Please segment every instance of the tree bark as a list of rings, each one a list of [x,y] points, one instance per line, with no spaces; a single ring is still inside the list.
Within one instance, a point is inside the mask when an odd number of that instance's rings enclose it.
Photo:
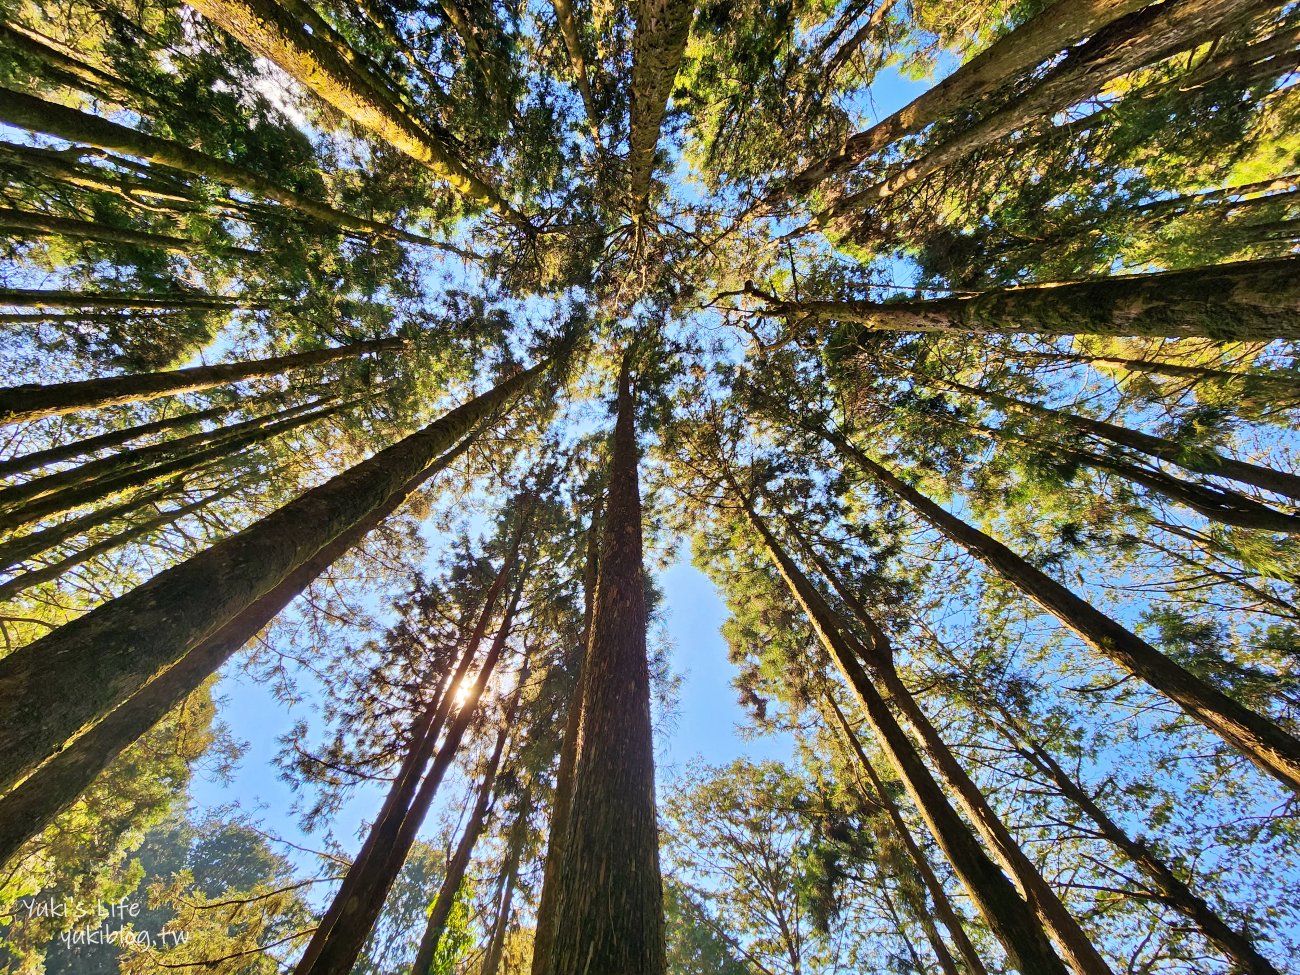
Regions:
[[[317,487],[240,532],[0,660],[0,788],[5,788],[63,747],[67,741],[112,710],[275,587],[337,537],[370,517],[415,477],[428,474],[430,465],[483,419],[509,403],[550,365],[545,359],[450,412],[419,431]]]
[[[589,69],[582,47],[576,18],[570,0],[551,0],[568,57],[575,76],[575,80],[588,120],[588,128],[598,149],[603,146],[599,126],[599,119],[591,86]]]
[[[481,426],[432,464],[430,470],[414,477],[370,516],[339,536],[218,631],[43,764],[16,787],[0,796],[0,866],[6,863],[27,840],[39,833],[82,794],[118,755],[146,733],[235,654],[338,558],[342,557],[402,504],[429,476],[444,469],[476,440]]]
[[[153,373],[135,374],[50,385],[30,384],[0,389],[0,424],[7,424],[176,395],[252,379],[283,374],[358,356],[364,353],[406,348],[408,341],[401,336],[360,342],[341,347],[313,350],[261,360],[193,367]]]
[[[1089,365],[1104,364],[1118,366],[1127,371],[1147,373],[1196,382],[1209,381],[1240,384],[1244,397],[1257,393],[1266,398],[1272,398],[1280,394],[1284,397],[1281,402],[1300,400],[1300,378],[1278,374],[1273,375],[1260,371],[1235,371],[1204,366],[1196,366],[1139,358],[1062,352],[1058,353],[1027,353],[1035,357]],[[1276,392],[1264,392],[1261,387]]]
[[[270,307],[267,303],[236,298],[229,298],[197,292],[178,291],[172,293],[88,292],[0,288],[0,307],[47,309],[88,308],[129,310],[175,310],[211,311],[259,310]]]
[[[629,179],[628,213],[638,224],[648,208],[656,147],[671,92],[688,39],[694,8],[691,0],[637,0],[635,7],[636,26],[633,41],[633,60],[630,96],[630,123],[628,163]]]
[[[527,821],[528,803],[524,802],[522,814],[516,821],[509,837],[505,863],[503,869],[500,895],[497,899],[497,907],[491,937],[478,975],[496,975],[503,956],[506,936],[508,932],[514,891],[516,887],[523,847],[527,837]]]
[[[89,146],[134,157],[241,189],[307,215],[317,222],[354,235],[390,237],[417,244],[439,246],[438,242],[388,225],[349,214],[279,186],[269,179],[236,165],[205,154],[179,143],[149,135],[111,121],[10,89],[0,87],[0,120],[16,127],[53,136],[75,144]]]
[[[891,176],[837,201],[814,220],[813,225],[823,226],[866,205],[885,198],[1032,123],[1051,116],[1100,91],[1113,80],[1223,34],[1258,14],[1285,6],[1278,0],[1168,0],[1137,10],[1107,24],[1020,98],[938,145]]]
[[[1124,336],[1205,337],[1221,341],[1300,339],[1300,257],[1288,257],[1174,271],[995,289],[973,296],[918,301],[881,303],[864,300],[771,301],[768,308],[794,322],[803,319],[861,324],[861,329],[845,328],[837,339],[847,355],[877,331],[928,332],[963,335],[1031,333],[1049,335],[1091,334]]]
[[[880,805],[886,812],[897,836],[907,852],[931,898],[935,913],[944,925],[955,944],[969,975],[988,975],[987,969],[971,941],[942,883],[932,868],[928,859],[912,834],[897,805],[889,795],[873,764],[833,695],[828,693],[824,696],[832,710],[837,724],[869,781]]]
[[[732,490],[795,601],[805,613],[817,637],[848,682],[880,746],[907,789],[922,816],[982,916],[1005,949],[1012,966],[1025,975],[1066,975],[1067,969],[1053,949],[1036,915],[992,860],[951,805],[858,660],[858,653],[837,625],[833,611],[781,545],[733,481]]]
[[[774,203],[785,197],[805,195],[826,178],[853,168],[865,159],[909,135],[985,101],[1027,71],[1088,37],[1118,18],[1144,7],[1150,0],[1058,0],[1047,9],[1004,36],[894,114],[865,130],[849,137],[837,153],[812,162],[770,194],[767,201]]]
[[[1292,791],[1300,791],[1300,741],[1270,719],[1247,708],[1183,668],[1130,631],[984,533],[951,514],[874,461],[841,434],[822,430],[823,435],[887,492],[902,500],[940,533],[982,561],[1126,673],[1139,678],[1174,702],[1190,717],[1227,742]]]
[[[568,975],[583,971],[623,975],[664,975],[666,964],[654,781],[654,766],[646,637],[647,617],[642,547],[635,399],[631,382],[632,350],[625,352],[618,381],[617,416],[612,442],[598,580],[584,670],[583,704],[573,776],[574,781],[551,921],[552,945],[536,975]]]
[[[305,33],[293,17],[272,0],[195,0],[194,9],[227,31],[254,52],[270,60],[314,94],[403,153],[416,160],[463,195],[492,210],[508,222],[529,232],[532,224],[493,188],[473,173],[454,155],[445,134],[418,120],[371,85],[324,39]]]
[[[1009,411],[1044,419],[1079,433],[1094,436],[1114,444],[1132,449],[1174,464],[1187,470],[1226,478],[1300,501],[1300,476],[1234,459],[1207,448],[1188,447],[1164,438],[1082,415],[1043,406],[948,379],[938,379],[941,385],[974,395]]]

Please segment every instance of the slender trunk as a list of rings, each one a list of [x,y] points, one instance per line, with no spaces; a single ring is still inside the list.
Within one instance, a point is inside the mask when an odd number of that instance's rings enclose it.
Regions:
[[[428,920],[411,969],[412,975],[431,975],[435,954],[484,825],[492,802],[494,785],[510,729],[510,722],[506,721],[499,729],[495,747],[485,767],[478,789],[475,804],[453,855],[447,866],[444,878],[428,915]]]
[[[232,494],[245,486],[243,481],[238,480],[228,486],[212,492],[197,500],[133,524],[121,531],[93,543],[65,558],[21,574],[0,585],[0,600],[7,600],[35,586],[59,578],[74,568],[100,555],[121,547],[160,528],[167,526]]]
[[[1245,579],[1203,562],[1188,554],[1158,543],[1145,532],[1142,536],[1126,534],[1121,538],[1131,546],[1145,546],[1165,554],[1184,566],[1193,570],[1202,578],[1208,575],[1222,583],[1238,588],[1245,594],[1269,606],[1271,610],[1261,610],[1257,605],[1249,609],[1256,611],[1262,611],[1300,621],[1300,609],[1294,602],[1283,599],[1268,590],[1250,583]],[[1179,580],[1170,580],[1174,586],[1180,585]]]
[[[0,23],[0,37],[5,47],[18,51],[40,67],[40,74],[43,78],[57,80],[71,87],[115,100],[127,107],[134,100],[136,108],[154,101],[148,93],[110,72],[86,62],[49,38],[14,23]]]
[[[689,0],[637,0],[635,7],[635,26],[629,115],[630,123],[628,163],[629,181],[628,212],[634,222],[640,222],[648,208],[656,147],[668,102],[689,35],[695,5]]]
[[[569,59],[574,72],[576,84],[587,116],[588,127],[597,148],[603,146],[599,126],[599,117],[590,83],[590,75],[587,62],[583,51],[576,18],[570,0],[552,0],[552,4]]]
[[[416,476],[364,520],[343,533],[205,641],[56,754],[13,789],[0,795],[0,866],[9,861],[27,840],[41,832],[59,813],[70,806],[119,755],[165,717],[167,713],[201,685],[272,620],[315,579],[397,509],[433,473],[439,472],[473,444],[481,427],[432,464],[430,471]]]
[[[769,195],[769,203],[786,197],[806,195],[824,179],[852,168],[901,139],[991,98],[1021,75],[1121,17],[1143,7],[1150,0],[1059,0],[1023,25],[1011,31],[894,114],[871,127],[848,138],[838,152],[809,164]]]
[[[1096,437],[1158,458],[1195,472],[1224,477],[1300,501],[1300,476],[1231,458],[1208,448],[1189,446],[1147,433],[1082,415],[1043,406],[948,379],[938,379],[940,384],[981,398],[1011,412],[1041,418],[1076,432]],[[1295,529],[1277,528],[1284,531]]]
[[[289,394],[278,390],[273,392],[189,413],[178,413],[165,418],[119,429],[26,454],[0,462],[0,477],[7,477],[46,467],[84,455],[94,453],[180,427],[188,426],[219,419],[239,409],[264,402],[284,399]]]
[[[191,213],[206,209],[198,197],[179,179],[162,180],[159,173],[137,173],[131,176],[107,168],[87,164],[82,159],[87,156],[107,154],[77,146],[64,150],[41,148],[0,141],[0,159],[4,159],[6,167],[22,171],[31,183],[33,176],[80,189],[111,194],[134,206],[149,209],[163,209]],[[230,206],[234,201],[223,201]]]
[[[911,961],[913,971],[922,975],[926,972],[927,967],[908,934],[903,914],[898,908],[886,885],[881,884],[879,891],[893,925],[893,933],[902,940]],[[932,921],[928,917],[921,916],[917,918],[938,958],[944,975],[958,975],[953,959],[937,933]]]
[[[596,499],[587,533],[586,557],[584,564],[584,615],[580,643],[571,653],[574,674],[573,691],[568,705],[556,776],[556,782],[548,828],[547,851],[543,866],[543,879],[537,907],[533,954],[533,970],[539,972],[547,969],[554,938],[555,900],[558,895],[559,869],[565,858],[564,843],[569,819],[574,783],[574,768],[578,748],[580,723],[584,707],[584,660],[590,641],[591,625],[597,588],[600,550],[602,499]]]
[[[392,237],[412,243],[440,246],[437,242],[388,225],[349,214],[281,187],[259,174],[192,149],[180,143],[149,135],[105,119],[7,88],[0,88],[0,120],[16,127],[53,136],[75,144],[89,146],[138,158],[246,191],[307,215],[317,222],[347,233],[364,236]]]
[[[1105,26],[1066,57],[1063,62],[1019,98],[942,143],[887,178],[843,198],[815,219],[813,225],[824,225],[876,201],[882,200],[1021,129],[1096,94],[1112,81],[1232,30],[1256,15],[1285,6],[1278,0],[1167,0],[1130,13]]]
[[[54,753],[89,724],[96,721],[253,604],[340,535],[364,521],[418,475],[427,475],[433,462],[487,416],[504,407],[535,380],[549,364],[548,360],[522,371],[394,445],[315,488],[242,531],[0,660],[0,788],[5,788]],[[78,687],[76,696],[65,693],[66,687]]]
[[[100,223],[56,216],[4,207],[0,207],[0,235],[7,230],[21,231],[30,236],[55,236],[135,247],[149,247],[189,257],[201,250],[212,250],[208,245],[200,245],[191,240],[157,233],[110,226]],[[255,257],[259,252],[249,249],[231,246],[223,246],[216,249],[222,254]]]
[[[862,664],[921,741],[922,748],[958,803],[1043,924],[1064,955],[1068,964],[1079,975],[1111,975],[1110,969],[1093,944],[1017,842],[974,781],[970,778],[898,675],[893,662],[893,650],[887,634],[864,605],[815,548],[805,543],[820,571],[844,601],[870,638],[865,642],[854,641]]]
[[[0,524],[8,516],[37,501],[85,485],[111,483],[115,477],[131,471],[137,471],[168,460],[193,457],[200,448],[232,440],[242,444],[244,435],[312,411],[337,400],[337,396],[329,395],[319,399],[289,407],[228,426],[220,426],[171,440],[166,440],[92,460],[0,489]]]
[[[398,150],[416,160],[463,195],[491,209],[508,222],[527,231],[532,229],[526,217],[507,203],[496,190],[470,171],[452,151],[447,137],[432,126],[422,123],[365,79],[323,38],[305,33],[296,19],[273,0],[195,0],[193,6],[197,11],[233,35],[254,52],[270,60],[314,94]]]
[[[1135,210],[1141,214],[1168,214],[1200,209],[1212,205],[1235,205],[1229,201],[1235,197],[1239,199],[1256,194],[1270,194],[1281,189],[1287,191],[1287,196],[1300,182],[1300,173],[1293,173],[1283,177],[1219,188],[1202,192],[1155,200],[1139,205]],[[1262,197],[1256,202],[1271,199],[1267,195]]]
[[[503,956],[506,936],[508,932],[514,892],[517,882],[523,847],[527,837],[527,815],[529,804],[525,801],[521,815],[517,818],[510,835],[502,877],[501,892],[498,898],[491,938],[479,971],[479,975],[496,975]]]
[[[1243,395],[1249,395],[1264,386],[1276,392],[1260,394],[1266,397],[1282,394],[1288,399],[1300,399],[1300,377],[1254,371],[1243,372],[1129,357],[1070,353],[1029,353],[1035,357],[1089,365],[1102,364],[1118,366],[1128,371],[1147,373],[1180,379],[1189,379],[1194,382],[1209,381],[1240,384]]]
[[[912,834],[897,805],[889,795],[883,782],[853,729],[831,693],[824,695],[833,712],[836,722],[855,755],[860,767],[867,777],[880,805],[885,811],[899,839],[916,869],[933,903],[935,913],[948,931],[955,944],[969,975],[988,975],[987,969],[966,933],[963,923],[952,904],[942,883],[931,866],[928,859]]]
[[[864,347],[876,331],[927,332],[964,335],[1029,333],[1049,335],[1086,334],[1165,337],[1206,337],[1221,341],[1300,339],[1300,259],[1295,256],[1174,271],[995,289],[973,296],[918,301],[881,303],[864,300],[775,301],[769,309],[795,322],[804,319],[859,324],[861,328],[845,328],[834,344],[839,353],[851,356],[860,342]]]
[[[874,461],[842,435],[822,430],[823,434],[882,488],[908,504],[930,525],[995,571],[1122,670],[1142,680],[1177,704],[1185,713],[1255,762],[1259,768],[1293,791],[1300,791],[1300,741],[1268,718],[1252,711],[1174,662],[1145,641],[1015,554],[1009,548],[954,516]]]
[[[1032,909],[988,855],[945,796],[859,662],[857,652],[838,627],[831,608],[782,547],[734,482],[731,488],[741,502],[748,521],[761,538],[766,551],[824,647],[847,680],[875,736],[970,897],[1006,951],[1012,966],[1026,975],[1066,975],[1067,970],[1055,952]]]
[[[655,798],[644,572],[635,400],[630,377],[632,350],[625,353],[618,381],[617,416],[612,441],[598,580],[583,678],[583,704],[562,860],[557,866],[552,945],[536,975],[570,975],[579,971],[663,975],[666,964]]]
[[[89,308],[131,310],[198,311],[217,311],[260,310],[270,307],[267,303],[236,298],[229,298],[197,292],[179,291],[170,293],[158,292],[86,292],[32,289],[5,289],[0,289],[0,306],[18,308],[53,309],[82,309]]]
[[[1130,836],[1059,763],[1043,746],[1031,738],[1020,723],[999,704],[994,704],[1002,719],[994,722],[1026,761],[1052,782],[1063,797],[1076,805],[1095,826],[1099,834],[1119,850],[1146,874],[1154,885],[1158,900],[1187,917],[1206,938],[1220,950],[1233,966],[1234,971],[1248,975],[1281,975],[1280,971],[1261,954],[1247,935],[1231,926],[1201,897],[1142,839]]]
[[[429,769],[401,819],[391,844],[377,844],[374,854],[364,865],[365,878],[343,901],[337,920],[323,935],[314,935],[308,951],[295,967],[295,975],[349,975],[355,965],[366,940],[381,914],[384,902],[415,840],[443,777],[456,755],[486,686],[502,653],[512,625],[522,586],[522,579],[516,586],[505,609],[501,625],[481,665],[473,685],[447,729],[447,733]],[[318,944],[314,955],[310,948]]]
[[[846,41],[839,47],[823,69],[823,76],[832,83],[836,73],[872,36],[885,21],[893,8],[900,0],[879,0],[870,15],[861,27]]]
[[[269,423],[260,418],[231,428],[212,445],[186,452],[154,466],[140,467],[127,466],[84,485],[71,487],[23,504],[0,510],[0,528],[8,530],[34,524],[49,517],[102,501],[128,490],[148,485],[168,476],[187,471],[214,459],[237,456],[239,452],[293,430],[337,415],[362,401],[358,399]],[[104,458],[107,466],[117,464],[119,458]]]
[[[65,542],[161,499],[182,488],[184,480],[183,475],[150,490],[135,494],[122,502],[100,508],[46,529],[29,533],[0,543],[0,570],[10,568]]]
[[[30,384],[0,389],[0,425],[176,395],[257,378],[279,375],[358,356],[364,353],[406,348],[408,341],[401,336],[355,343],[346,346],[314,350],[260,360],[195,367],[151,373],[133,374],[50,385]]]

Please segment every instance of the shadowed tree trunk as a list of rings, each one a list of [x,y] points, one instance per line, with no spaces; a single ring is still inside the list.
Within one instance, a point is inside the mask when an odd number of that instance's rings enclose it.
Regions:
[[[862,328],[846,328],[833,343],[835,352],[850,355],[876,331],[931,332],[950,334],[1004,334],[1031,333],[1051,335],[1092,334],[1125,336],[1206,337],[1220,341],[1300,339],[1300,257],[1287,257],[1174,271],[998,289],[971,296],[918,301],[881,303],[864,300],[773,301],[768,308],[795,324],[803,320],[856,323]]]
[[[528,836],[527,817],[530,810],[530,797],[526,795],[507,842],[506,858],[504,862],[491,937],[478,975],[496,975],[504,953],[505,941],[509,929],[514,891],[516,887],[523,848]]]
[[[0,866],[7,862],[26,841],[37,834],[82,794],[115,758],[160,721],[259,632],[336,560],[342,557],[398,508],[433,474],[439,472],[471,446],[482,429],[482,423],[450,451],[438,459],[427,472],[419,474],[367,518],[336,538],[262,597],[63,749],[0,799]]]
[[[637,0],[634,6],[636,26],[633,41],[633,62],[630,95],[630,124],[628,161],[629,193],[628,211],[634,222],[640,222],[648,207],[655,152],[668,102],[689,35],[694,6],[692,0]]]
[[[982,52],[888,118],[848,138],[838,152],[811,163],[768,196],[771,203],[789,195],[805,195],[826,177],[845,171],[901,139],[989,98],[1016,78],[1118,18],[1145,6],[1150,0],[1059,0],[1020,27],[1008,32]]]
[[[526,217],[506,202],[497,191],[476,175],[451,151],[446,136],[431,125],[416,119],[354,68],[323,38],[303,32],[299,23],[273,0],[195,0],[193,7],[247,46],[250,50],[270,60],[314,94],[398,150],[416,160],[463,195],[492,210],[508,222],[529,232],[532,228]]]
[[[430,465],[483,419],[506,405],[538,377],[551,360],[520,372],[392,446],[336,476],[244,530],[0,660],[0,788],[6,788],[58,750],[85,727],[113,709],[283,581],[337,537],[367,519],[415,477],[428,474]],[[79,689],[76,695],[64,693],[69,686]]]
[[[364,353],[405,348],[408,341],[400,336],[355,343],[341,347],[314,350],[261,360],[193,367],[162,372],[135,374],[50,385],[30,384],[0,389],[0,423],[12,423],[170,396],[252,379],[283,374],[358,356]]]
[[[317,222],[354,235],[390,237],[411,243],[444,247],[436,241],[381,223],[343,212],[284,188],[254,172],[172,141],[149,135],[111,121],[24,93],[0,87],[0,121],[29,131],[47,134],[75,144],[93,147],[138,158],[246,191],[307,215]]]
[[[1227,457],[1209,448],[1189,447],[1161,437],[1089,417],[1043,406],[948,379],[936,379],[938,384],[976,396],[1010,412],[1041,418],[1069,430],[1092,436],[1156,457],[1192,471],[1228,478],[1300,501],[1300,476]],[[1300,383],[1295,390],[1300,392]]]
[[[839,628],[830,606],[782,547],[734,480],[731,489],[797,604],[806,615],[818,639],[846,678],[876,738],[976,907],[1006,951],[1013,966],[1025,975],[1066,975],[1067,969],[1055,952],[1035,914],[987,853],[951,805],[862,667],[857,649]]]
[[[1185,713],[1254,761],[1257,766],[1293,791],[1300,791],[1300,741],[1266,717],[1250,710],[1195,675],[1187,671],[1145,641],[1036,568],[1001,543],[946,511],[871,459],[842,434],[822,429],[821,434],[883,489],[903,501],[943,535],[972,554],[1127,673],[1136,676],[1177,704]]]
[[[887,814],[897,836],[907,852],[932,900],[935,913],[948,931],[955,944],[969,975],[988,975],[987,970],[965,931],[964,926],[942,884],[913,835],[897,805],[889,795],[884,784],[857,736],[832,694],[828,692],[825,696],[837,724],[869,781],[879,804]]]
[[[635,399],[631,382],[632,348],[625,352],[618,380],[617,416],[612,440],[598,578],[583,677],[582,709],[563,852],[555,872],[551,946],[533,975],[572,975],[576,972],[664,975],[666,964],[654,781],[654,766],[646,637],[647,615],[643,562]]]

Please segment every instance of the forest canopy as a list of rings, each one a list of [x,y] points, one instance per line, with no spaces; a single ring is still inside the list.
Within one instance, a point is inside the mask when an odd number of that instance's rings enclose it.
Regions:
[[[1300,4],[1275,0],[393,0],[0,0],[0,975],[186,972],[315,975],[990,975],[1281,975],[1300,954],[1300,95]],[[717,591],[730,688],[709,707],[740,722],[741,754],[663,769],[683,675],[719,642],[685,624],[663,581],[671,568]],[[234,786],[247,768],[292,792],[285,808],[258,808]]]

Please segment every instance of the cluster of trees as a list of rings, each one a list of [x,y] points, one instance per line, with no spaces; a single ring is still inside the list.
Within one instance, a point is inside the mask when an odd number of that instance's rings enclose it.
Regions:
[[[793,0],[789,2],[360,0],[6,0],[0,31],[0,358],[0,963],[8,975],[170,969],[307,975],[907,972],[1279,974],[1300,951],[1296,796],[1300,791],[1300,442],[1299,10],[1281,0]],[[790,761],[700,766],[656,784],[655,723],[672,698],[654,574],[685,539],[730,608],[724,629],[748,726],[791,743]],[[301,716],[276,760],[315,846],[284,844],[254,820],[187,809],[192,769],[221,770],[240,750],[212,694],[230,668],[244,668]],[[124,945],[76,945],[73,919],[27,911],[33,901],[110,902],[146,903],[133,928],[186,936]],[[360,835],[338,837],[330,826],[358,803],[368,806]]]

